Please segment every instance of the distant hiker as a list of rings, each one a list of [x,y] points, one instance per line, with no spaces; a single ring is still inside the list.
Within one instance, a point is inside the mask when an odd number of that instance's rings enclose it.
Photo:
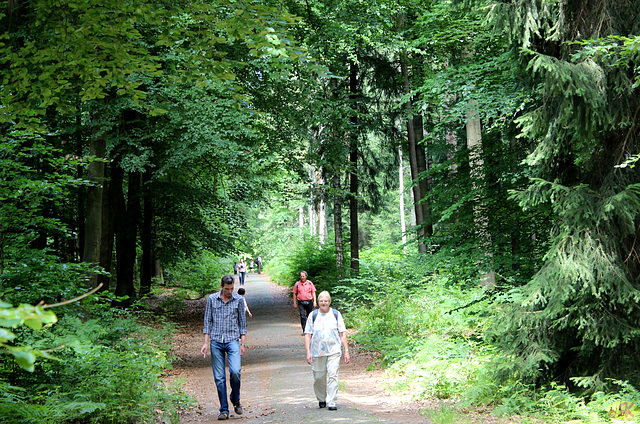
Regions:
[[[316,289],[313,283],[307,279],[308,275],[306,271],[300,271],[300,280],[296,282],[293,288],[293,307],[299,310],[303,334],[304,334],[307,318],[312,311],[317,307],[316,294]]]
[[[327,291],[323,291],[318,295],[319,310],[315,310],[306,322],[305,335],[306,361],[312,366],[314,381],[314,390],[320,408],[328,407],[329,410],[337,410],[336,402],[338,393],[338,375],[341,353],[341,344],[344,350],[344,360],[347,365],[350,361],[347,338],[345,333],[346,329],[342,315],[337,310],[330,308],[331,298]]]
[[[249,264],[249,268],[251,273],[253,272],[254,265],[254,261],[252,258]]]
[[[239,288],[237,292],[240,295],[244,298],[246,292],[244,288]],[[245,307],[246,311],[251,318],[252,316],[252,315],[245,298]]]
[[[200,351],[205,358],[210,348],[213,373],[220,404],[218,420],[225,420],[229,418],[229,405],[227,397],[227,386],[225,364],[225,353],[228,361],[231,391],[230,398],[236,414],[241,415],[243,410],[240,400],[241,372],[241,356],[245,354],[246,344],[246,326],[245,301],[243,297],[234,292],[234,277],[228,274],[222,277],[220,291],[212,294],[208,297],[204,317],[204,343]]]
[[[245,279],[247,271],[247,266],[244,260],[245,259],[240,259],[240,262],[238,268],[240,285],[244,285],[245,283]]]
[[[233,271],[234,269],[234,274],[238,274],[238,267],[239,267],[237,263],[234,260]]]
[[[257,273],[259,274],[261,273],[262,263],[261,255],[258,255],[256,259],[256,261]]]

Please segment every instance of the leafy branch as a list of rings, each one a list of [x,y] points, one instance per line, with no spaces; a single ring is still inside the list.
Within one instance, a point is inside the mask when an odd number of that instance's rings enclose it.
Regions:
[[[76,302],[97,292],[102,287],[102,283],[97,287],[86,293],[73,299],[49,305],[43,303],[36,305],[22,304],[17,307],[0,300],[0,353],[5,353],[12,354],[16,363],[22,368],[30,372],[34,372],[37,357],[56,360],[57,359],[46,351],[34,349],[27,346],[15,346],[10,344],[16,337],[15,333],[10,330],[18,327],[24,325],[34,330],[41,330],[43,327],[52,325],[57,322],[57,316],[52,312],[46,310],[52,308],[61,306]]]

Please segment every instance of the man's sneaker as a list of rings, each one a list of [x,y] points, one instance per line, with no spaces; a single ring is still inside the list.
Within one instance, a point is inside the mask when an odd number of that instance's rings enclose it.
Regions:
[[[226,412],[220,412],[217,419],[220,420],[227,420],[229,417],[228,413]]]
[[[330,406],[326,409],[333,411],[337,410],[337,406],[333,405],[335,406]]]
[[[237,415],[242,415],[243,413],[243,409],[241,404],[239,403],[235,404],[234,405],[234,410]]]
[[[319,402],[319,408],[325,408],[327,406],[326,403],[327,402]]]

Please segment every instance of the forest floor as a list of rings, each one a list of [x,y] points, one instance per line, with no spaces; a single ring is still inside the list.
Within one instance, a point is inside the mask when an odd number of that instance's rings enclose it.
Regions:
[[[265,274],[248,274],[245,286],[247,303],[254,317],[248,317],[247,350],[242,360],[241,402],[245,413],[239,416],[231,411],[230,420],[240,420],[244,423],[269,423],[273,424],[346,422],[351,423],[401,423],[406,424],[431,423],[423,413],[443,408],[440,401],[414,401],[409,394],[392,393],[386,388],[393,379],[381,370],[366,370],[376,358],[350,344],[351,362],[346,365],[342,359],[339,374],[338,411],[319,409],[312,388],[312,373],[305,359],[304,339],[301,333],[298,311],[294,310],[287,288],[271,283]],[[200,351],[203,342],[202,323],[206,298],[195,300],[186,300],[183,308],[173,317],[179,328],[172,342],[175,359],[172,370],[167,371],[166,382],[181,381],[185,392],[194,397],[198,405],[181,414],[181,423],[186,424],[217,422],[219,404],[211,370],[210,356],[204,359]],[[499,419],[484,411],[470,411],[463,419],[448,422],[475,424],[483,423],[504,424],[519,422],[506,419]]]

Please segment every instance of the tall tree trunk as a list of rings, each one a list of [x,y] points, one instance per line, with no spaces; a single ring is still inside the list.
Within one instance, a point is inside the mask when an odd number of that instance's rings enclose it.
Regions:
[[[86,218],[85,207],[87,206],[86,201],[86,190],[82,187],[78,190],[77,205],[78,216],[77,227],[77,259],[82,261],[84,257],[85,235],[85,222]],[[83,140],[80,136],[77,141],[77,145],[76,156],[79,158],[83,157]],[[80,164],[77,167],[77,175],[79,181],[85,178],[84,169],[84,165]],[[82,124],[81,121],[81,116],[79,113],[75,124],[80,128]]]
[[[308,206],[309,224],[309,232],[311,236],[316,235],[316,225],[317,221],[315,217],[315,200],[312,194],[311,198],[311,202],[313,202]]]
[[[428,164],[427,157],[424,145],[424,132],[423,119],[422,115],[418,114],[413,116],[413,125],[415,133],[416,157],[419,176],[428,170]],[[420,203],[423,219],[422,223],[425,235],[433,235],[433,227],[429,220],[431,213],[429,203],[426,198],[427,194],[429,191],[429,182],[427,178],[421,178],[418,183],[420,187],[421,202]]]
[[[308,172],[311,182],[310,204],[308,208],[309,214],[309,223],[310,235],[312,236],[316,235],[317,231],[317,220],[316,216],[317,204],[317,198],[315,193],[316,183],[317,183],[316,176],[315,167],[309,166]]]
[[[493,269],[493,257],[491,245],[491,239],[488,226],[488,216],[484,206],[484,201],[483,197],[485,176],[483,159],[482,158],[482,148],[481,125],[477,101],[471,101],[468,105],[466,129],[467,131],[467,141],[470,157],[470,162],[471,176],[476,205],[474,208],[474,217],[476,232],[483,257],[480,264],[485,273],[482,279],[481,284],[489,286],[495,286],[495,273]]]
[[[326,214],[325,183],[324,178],[322,174],[322,168],[318,169],[317,184],[317,188],[318,194],[317,199],[317,207],[318,229],[319,243],[324,244],[328,237],[327,221]]]
[[[143,201],[143,222],[141,234],[142,256],[140,275],[140,295],[145,296],[149,295],[151,291],[152,280],[154,273],[153,235],[153,217],[154,215],[152,194],[150,188],[151,174],[148,169],[143,175],[143,185],[142,189]]]
[[[113,254],[116,219],[118,212],[118,187],[112,183],[113,163],[107,169],[106,175],[109,175],[104,185],[102,210],[103,214],[102,239],[100,250],[100,265],[108,274],[100,274],[98,277],[98,282],[103,284],[102,290],[108,290],[112,279],[111,274],[113,267]]]
[[[134,172],[129,174],[127,200],[122,191],[122,179],[120,186],[120,205],[118,217],[118,222],[116,234],[117,278],[115,293],[116,297],[127,296],[129,298],[121,302],[117,302],[117,306],[123,307],[127,307],[135,297],[134,274],[136,257],[137,227],[140,211],[140,173]],[[124,172],[118,167],[114,167],[114,172],[117,168],[121,179]]]
[[[344,245],[343,234],[342,211],[342,203],[343,199],[341,193],[340,176],[337,172],[333,175],[334,205],[334,232],[336,255],[336,267],[338,274],[338,278],[340,279],[344,277]]]
[[[405,211],[404,190],[404,167],[402,149],[400,148],[398,149],[399,159],[399,184],[400,200],[399,198],[400,205],[401,233],[403,248],[406,251],[407,238],[406,229]]]
[[[299,215],[298,220],[299,231],[301,236],[303,235],[304,221],[304,206],[300,204],[298,214]]]
[[[410,213],[409,217],[410,221],[410,225],[412,228],[416,228],[417,224],[417,222],[415,212],[415,207],[411,207],[410,209]],[[408,192],[410,196],[410,203],[411,205],[415,205],[414,191],[412,186],[412,189]]]
[[[160,284],[164,284],[163,272],[161,262],[157,257],[154,261],[155,266],[154,269],[154,276]],[[158,255],[154,253],[154,258]]]
[[[422,206],[419,203],[422,198],[419,181],[419,175],[418,156],[416,138],[416,133],[414,128],[413,111],[413,106],[410,98],[405,104],[407,135],[410,167],[412,181],[413,179],[412,189],[414,201],[414,207],[416,222],[416,228],[419,253],[427,253],[426,245],[424,243],[425,232],[423,226],[424,218]],[[404,90],[407,95],[410,91],[410,87],[408,67],[406,54],[402,54],[401,61],[401,73],[403,78]]]
[[[100,265],[100,255],[103,220],[103,185],[105,178],[105,164],[103,160],[106,153],[106,134],[98,132],[98,127],[94,125],[90,143],[90,156],[97,158],[88,164],[87,178],[91,183],[87,190],[87,203],[85,223],[85,235],[82,261],[88,263],[96,265]],[[89,276],[88,286],[92,288],[97,286],[98,282],[98,274],[92,272]]]
[[[445,131],[445,138],[446,142],[450,147],[447,153],[447,160],[451,161],[458,150],[458,138],[457,134],[447,127]],[[450,104],[454,104],[457,100],[457,96],[454,94],[448,96],[444,104],[444,108],[445,114],[448,114],[450,109]],[[458,163],[452,162],[450,171],[450,175],[457,173],[458,167]]]
[[[349,155],[350,165],[350,181],[349,185],[350,195],[349,201],[350,213],[350,224],[351,268],[352,274],[359,274],[359,236],[358,213],[358,185],[359,187],[357,162],[358,158],[358,132],[357,127],[358,123],[357,116],[354,114],[350,119],[352,126],[350,140],[350,151]],[[358,96],[357,74],[358,70],[357,65],[353,62],[350,63],[350,94],[349,96],[352,101],[352,108]]]

